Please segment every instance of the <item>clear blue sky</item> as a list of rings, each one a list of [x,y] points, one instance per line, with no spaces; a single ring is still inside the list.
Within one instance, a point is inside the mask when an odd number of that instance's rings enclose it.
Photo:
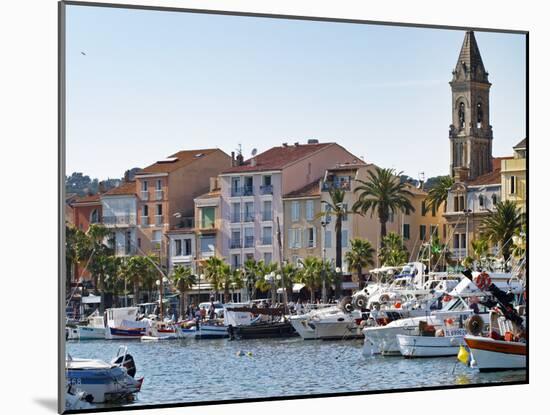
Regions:
[[[120,177],[126,168],[143,167],[182,149],[218,147],[230,154],[241,143],[246,158],[254,147],[260,152],[276,145],[315,138],[321,141],[336,141],[358,156],[384,167],[393,167],[415,177],[423,170],[427,177],[448,173],[449,159],[448,127],[451,122],[451,92],[449,83],[464,36],[463,31],[287,20],[74,6],[67,6],[67,172],[80,171],[97,178]],[[493,156],[511,155],[513,145],[525,137],[525,39],[524,35],[476,32],[476,37],[492,87],[490,116],[494,132]]]

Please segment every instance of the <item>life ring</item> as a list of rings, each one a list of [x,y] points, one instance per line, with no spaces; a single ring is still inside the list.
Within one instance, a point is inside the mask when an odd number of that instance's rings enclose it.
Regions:
[[[484,322],[481,316],[477,315],[474,315],[467,319],[465,325],[466,329],[468,333],[475,336],[479,335],[482,331],[484,326]]]
[[[476,276],[474,281],[476,285],[480,290],[485,291],[492,283],[490,276],[485,272],[481,272],[478,276]]]

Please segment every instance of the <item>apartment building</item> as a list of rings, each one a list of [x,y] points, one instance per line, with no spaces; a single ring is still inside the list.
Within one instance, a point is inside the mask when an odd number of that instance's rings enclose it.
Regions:
[[[136,181],[125,181],[119,186],[108,191],[100,196],[102,211],[102,224],[113,232],[115,255],[120,256],[125,256],[138,254],[137,241],[137,206]]]
[[[281,146],[274,147],[245,161],[240,154],[233,162],[233,166],[219,175],[221,196],[220,205],[222,224],[221,232],[223,236],[220,247],[222,256],[226,258],[233,268],[238,268],[249,258],[271,262],[281,262],[277,241],[277,219],[282,231],[285,227],[283,196],[307,185],[324,174],[327,167],[337,162],[358,163],[362,161],[336,143],[320,143],[316,140],[309,140],[307,144],[296,143],[292,145],[285,143]],[[282,242],[286,235],[281,235]]]
[[[321,210],[321,206],[320,177],[305,186],[292,192],[288,193],[283,196],[284,215],[284,229],[283,234],[285,235],[284,254],[284,258],[296,265],[300,259],[310,256],[323,257],[323,251],[321,247],[321,242],[322,220],[317,216]]]
[[[502,200],[504,201],[509,200],[514,201],[522,212],[526,212],[527,186],[526,166],[527,146],[526,139],[522,139],[518,144],[513,147],[514,154],[512,159],[503,159],[501,165],[501,178]]]
[[[194,199],[209,190],[209,178],[215,176],[232,164],[230,156],[218,149],[200,149],[198,150],[186,150],[178,152],[143,169],[135,175],[137,196],[138,223],[137,247],[144,252],[156,252],[160,254],[162,264],[168,266],[168,231],[193,232],[194,226]]]

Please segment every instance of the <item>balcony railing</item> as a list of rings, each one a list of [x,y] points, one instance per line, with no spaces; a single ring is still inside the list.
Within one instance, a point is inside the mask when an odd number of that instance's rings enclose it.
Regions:
[[[273,193],[273,186],[271,185],[262,185],[264,186],[260,186],[260,194],[263,195],[272,195]]]
[[[134,215],[112,215],[110,216],[103,216],[102,221],[103,219],[103,224],[106,226],[124,226],[135,225],[136,223],[136,216]]]
[[[231,215],[231,223],[240,223],[241,221],[241,217],[240,212],[233,212]]]
[[[349,181],[341,181],[343,182],[335,181],[327,181],[322,183],[322,191],[328,191],[332,188],[334,188],[348,191],[351,190],[351,182]]]
[[[249,248],[254,247],[254,236],[246,236],[245,239],[245,248]]]
[[[273,215],[271,210],[267,211],[263,211],[262,214],[262,220],[265,221],[272,221],[273,219]]]
[[[149,217],[147,216],[141,216],[141,225],[144,226],[148,226],[149,224]]]
[[[233,240],[233,238],[230,242],[230,247],[231,249],[240,248],[242,247],[242,243],[241,240]]]
[[[243,186],[241,187],[233,187],[231,190],[231,196],[252,196],[253,194],[253,186]]]
[[[163,215],[155,215],[155,225],[157,226],[161,226],[163,223]]]
[[[190,229],[194,228],[194,217],[181,217],[176,224],[176,228],[183,229]]]
[[[163,194],[163,190],[161,189],[156,189],[155,192],[155,198],[157,201],[162,200],[164,195]]]
[[[147,191],[142,190],[140,193],[140,199],[144,201],[150,200],[149,199],[149,192]]]
[[[252,213],[246,213],[246,211],[243,215],[243,222],[253,222],[254,220],[254,214]]]

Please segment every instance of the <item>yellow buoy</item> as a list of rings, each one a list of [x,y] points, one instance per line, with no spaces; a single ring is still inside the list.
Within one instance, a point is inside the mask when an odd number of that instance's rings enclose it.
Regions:
[[[457,359],[462,363],[466,365],[468,365],[470,357],[469,352],[461,345],[458,352]]]

